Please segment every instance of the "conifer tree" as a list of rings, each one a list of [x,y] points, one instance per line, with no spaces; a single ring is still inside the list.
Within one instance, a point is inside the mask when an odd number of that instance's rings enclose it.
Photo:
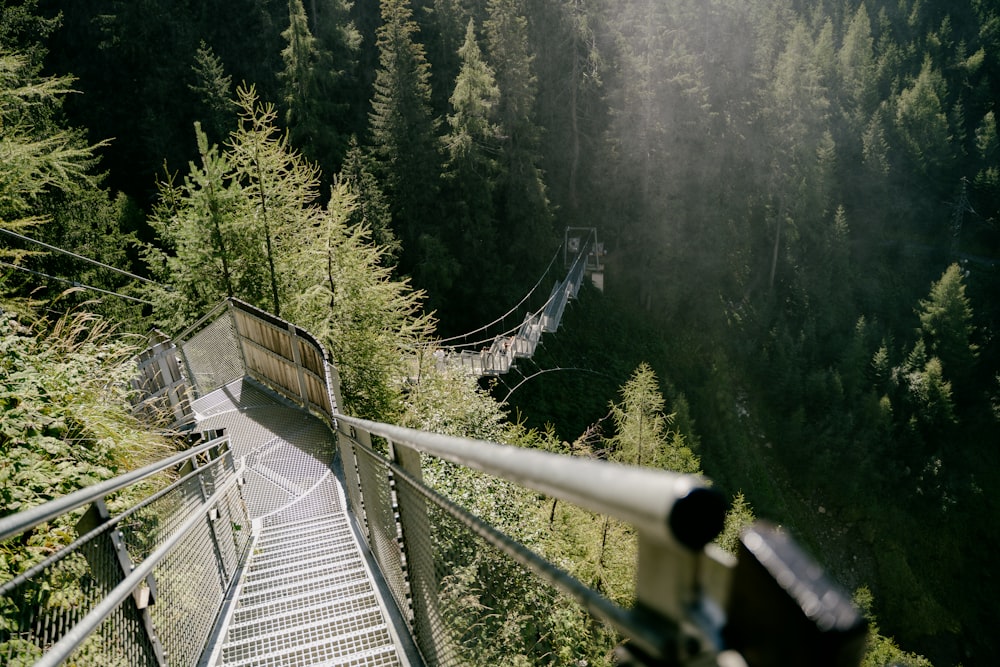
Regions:
[[[947,165],[951,155],[949,124],[945,112],[946,82],[929,57],[924,60],[919,74],[909,87],[900,93],[896,102],[895,122],[899,138],[912,167],[919,174],[931,176],[937,175],[940,169]]]
[[[846,105],[853,117],[864,118],[874,110],[875,101],[875,74],[874,41],[872,36],[870,20],[865,3],[861,2],[851,19],[837,55],[837,62],[843,89],[847,97]]]
[[[642,363],[635,370],[629,380],[620,390],[622,401],[611,405],[611,415],[616,427],[616,433],[609,441],[613,458],[621,462],[650,467],[660,467],[683,473],[700,473],[700,462],[685,442],[686,438],[673,427],[675,415],[664,413],[665,401],[659,389],[656,375],[646,363]]]
[[[945,376],[957,382],[967,379],[978,355],[978,346],[972,341],[974,329],[972,324],[973,312],[968,298],[965,294],[962,268],[957,264],[952,264],[932,286],[928,298],[919,302],[920,331],[929,354],[939,357]]]
[[[282,134],[276,125],[277,113],[273,105],[259,102],[254,87],[238,89],[241,125],[231,137],[228,146],[233,168],[233,179],[241,185],[245,196],[242,203],[248,207],[242,212],[256,224],[264,243],[270,289],[270,302],[268,306],[274,314],[280,316],[282,299],[278,269],[285,258],[296,252],[296,247],[289,241],[293,230],[311,225],[314,210],[311,206],[318,196],[319,170],[291,148],[287,135]]]
[[[497,107],[497,120],[502,137],[500,159],[502,172],[496,191],[496,208],[504,237],[511,241],[506,253],[508,264],[532,276],[543,263],[553,237],[551,214],[543,175],[539,166],[539,129],[534,118],[537,81],[533,68],[534,56],[530,50],[522,0],[490,0],[487,4],[488,19],[484,23],[489,63],[493,66],[500,95]]]
[[[314,209],[310,224],[297,226],[289,231],[289,244],[296,248],[295,256],[286,256],[282,275],[287,296],[286,316],[320,338],[334,357],[343,387],[347,413],[366,418],[394,420],[403,408],[399,380],[404,374],[403,361],[430,333],[432,321],[420,312],[423,294],[412,290],[407,281],[393,280],[392,267],[385,260],[385,248],[371,242],[370,230],[365,224],[351,224],[352,213],[359,204],[359,195],[348,182],[337,178],[333,185],[329,201],[323,209]]]
[[[417,41],[417,26],[413,19],[408,0],[383,0],[382,5],[382,23],[377,32],[379,63],[369,117],[369,130],[380,181],[389,200],[395,228],[403,247],[401,271],[416,273],[421,259],[418,245],[421,234],[431,234],[438,222],[436,196],[440,171],[436,134],[437,122],[433,117],[431,108],[430,69],[425,57],[423,48]]]
[[[280,315],[285,294],[281,272],[298,250],[290,239],[294,229],[312,224],[316,211],[311,206],[317,198],[317,170],[289,147],[287,138],[276,126],[275,107],[259,102],[254,87],[239,89],[240,127],[232,133],[223,152],[210,143],[198,124],[194,129],[201,154],[201,166],[189,165],[189,173],[180,184],[171,178],[161,185],[160,202],[151,220],[165,249],[147,247],[147,260],[162,279],[174,287],[174,291],[155,291],[157,316],[174,327],[204,311],[224,296],[235,296]]]
[[[203,109],[201,124],[211,142],[218,143],[224,141],[236,124],[236,108],[232,99],[232,77],[226,73],[221,61],[207,44],[202,41],[195,55],[195,63],[192,67],[195,77],[195,83],[189,86],[198,97]]]
[[[455,289],[437,304],[437,310],[447,313],[446,319],[453,327],[469,328],[489,315],[479,305],[491,306],[500,295],[494,287],[499,283],[500,269],[498,265],[497,224],[494,215],[493,190],[499,167],[496,158],[500,142],[499,129],[495,121],[496,108],[500,93],[494,79],[493,70],[483,59],[476,37],[474,20],[469,19],[465,41],[459,52],[462,63],[450,101],[452,112],[447,118],[450,131],[443,137],[446,159],[443,188],[444,199],[449,207],[447,238],[452,251],[460,262],[462,279],[457,281]],[[447,309],[450,301],[476,306]]]
[[[357,197],[357,202],[350,210],[350,217],[353,225],[363,225],[370,230],[372,241],[382,248],[384,252],[383,261],[390,265],[395,265],[401,251],[399,240],[392,230],[392,216],[389,204],[375,174],[377,169],[372,156],[358,145],[356,137],[352,136],[340,175],[341,180],[348,184],[351,190]]]
[[[322,24],[316,16],[309,18],[301,0],[288,0],[288,28],[281,34],[287,44],[281,53],[285,68],[279,76],[283,84],[283,103],[285,124],[289,128],[291,144],[301,151],[304,156],[320,165],[325,173],[332,174],[342,159],[346,146],[343,134],[346,128],[348,105],[343,102],[344,95],[343,84],[347,77],[346,71],[352,68],[360,38],[347,16],[347,9],[337,0],[322,2],[325,11]],[[314,15],[320,11],[315,1],[310,4]],[[336,26],[318,33],[319,28],[332,23]]]

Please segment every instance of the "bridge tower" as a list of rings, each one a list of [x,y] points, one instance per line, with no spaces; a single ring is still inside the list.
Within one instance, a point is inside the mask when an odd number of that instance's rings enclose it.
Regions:
[[[605,253],[604,244],[598,241],[597,228],[579,227],[566,227],[564,234],[564,268],[568,269],[584,245],[589,243],[589,250],[586,257],[585,274],[596,288],[603,292],[604,286],[604,267],[602,260]]]

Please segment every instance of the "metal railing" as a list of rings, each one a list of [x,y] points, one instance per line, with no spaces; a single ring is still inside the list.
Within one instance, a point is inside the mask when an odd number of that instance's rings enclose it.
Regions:
[[[224,596],[250,543],[250,522],[239,490],[240,472],[223,436],[131,473],[83,489],[40,506],[0,519],[0,546],[16,544],[44,557],[0,587],[0,663],[7,665],[58,665],[131,666],[195,665],[214,624]],[[62,539],[67,545],[51,544]]]

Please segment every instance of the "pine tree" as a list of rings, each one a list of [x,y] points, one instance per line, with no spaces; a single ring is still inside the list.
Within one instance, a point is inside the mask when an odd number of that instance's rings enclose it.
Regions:
[[[325,173],[332,174],[342,158],[346,147],[343,133],[347,125],[348,105],[342,101],[347,70],[352,68],[360,37],[347,18],[347,10],[338,0],[328,0],[323,3],[325,11],[323,26],[332,23],[337,27],[324,31],[325,41],[317,31],[320,25],[315,16],[310,20],[301,0],[288,0],[289,27],[281,34],[287,44],[281,54],[286,69],[279,75],[284,87],[283,104],[285,122],[290,131],[290,140],[307,158],[320,165]],[[314,15],[319,9],[315,0],[310,4]]]
[[[650,467],[660,467],[683,473],[700,473],[700,461],[687,445],[685,436],[673,427],[675,415],[664,413],[665,401],[659,389],[656,375],[647,364],[642,363],[633,373],[629,380],[621,389],[622,402],[611,404],[611,415],[616,427],[616,433],[609,441],[613,458],[621,462]]]
[[[539,140],[540,130],[534,119],[537,80],[533,70],[534,57],[529,48],[527,25],[522,0],[490,0],[487,4],[488,19],[484,22],[488,59],[494,70],[500,95],[497,107],[497,120],[502,138],[499,159],[502,171],[496,191],[496,207],[499,225],[510,244],[505,256],[509,265],[517,271],[533,277],[543,265],[553,239],[552,222],[543,174],[540,169]]]
[[[201,123],[211,142],[218,143],[223,141],[235,127],[236,117],[236,107],[232,99],[232,77],[226,73],[221,61],[207,44],[202,41],[195,55],[195,63],[192,67],[197,82],[188,87],[197,95],[204,111]]]
[[[240,127],[231,134],[224,151],[212,146],[198,124],[195,130],[201,156],[201,166],[191,164],[182,184],[169,179],[161,185],[160,201],[152,220],[165,249],[147,248],[147,259],[154,271],[175,288],[171,291],[158,291],[155,300],[158,318],[175,326],[199,314],[225,296],[235,296],[280,315],[286,294],[281,273],[298,251],[291,239],[294,229],[310,226],[317,211],[312,207],[318,195],[317,170],[294,152],[276,126],[275,107],[258,102],[255,89],[241,87],[238,91]]]
[[[393,232],[391,210],[385,195],[375,175],[376,169],[372,156],[359,146],[356,138],[352,136],[342,169],[339,176],[357,196],[357,203],[350,209],[351,225],[363,225],[370,230],[372,241],[384,250],[383,260],[389,265],[395,265],[401,251],[399,240]]]
[[[943,101],[946,97],[946,81],[928,56],[924,61],[919,74],[909,87],[900,93],[896,102],[895,124],[901,143],[916,173],[933,176],[949,163],[951,153],[949,125]]]
[[[420,313],[423,294],[412,290],[407,282],[392,279],[390,266],[385,260],[385,249],[371,242],[369,229],[364,225],[351,225],[352,212],[359,204],[359,196],[346,181],[334,181],[329,202],[323,210],[315,209],[310,225],[300,225],[289,231],[289,243],[297,249],[295,255],[286,257],[282,272],[287,298],[286,316],[320,338],[334,357],[342,383],[347,412],[365,418],[393,420],[401,413],[402,401],[398,379],[407,371],[402,366],[405,352],[414,350],[431,332],[431,320]]]
[[[840,49],[837,54],[837,62],[843,89],[847,98],[844,104],[854,118],[864,118],[875,110],[875,70],[874,47],[870,21],[865,4],[861,3],[850,21]]]
[[[433,118],[430,103],[430,70],[421,45],[416,41],[417,27],[407,0],[385,0],[382,4],[382,23],[377,32],[379,63],[369,117],[369,130],[379,178],[390,203],[395,229],[402,243],[401,271],[419,273],[416,269],[420,262],[419,237],[436,229],[438,221],[436,197],[440,170],[436,136],[437,121]]]
[[[972,306],[965,294],[962,268],[957,264],[952,264],[932,286],[928,299],[920,301],[919,317],[921,325],[919,329],[930,355],[939,357],[945,376],[959,383],[968,378],[978,355],[978,347],[972,340],[974,335]]]
[[[452,291],[444,295],[434,304],[451,327],[466,330],[485,320],[489,315],[483,307],[491,308],[500,295],[496,287],[503,279],[498,260],[497,229],[493,200],[493,190],[499,168],[496,158],[500,142],[499,129],[495,121],[496,108],[499,96],[492,68],[484,61],[476,38],[474,21],[469,20],[465,41],[459,52],[462,63],[450,101],[452,112],[447,118],[450,131],[443,138],[447,158],[443,184],[443,197],[449,207],[449,223],[446,236],[452,252],[460,264],[460,278]],[[452,302],[463,304],[459,308],[449,307]]]

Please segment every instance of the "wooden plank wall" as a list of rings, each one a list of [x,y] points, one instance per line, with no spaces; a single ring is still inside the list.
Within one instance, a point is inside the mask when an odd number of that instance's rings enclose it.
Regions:
[[[320,411],[332,419],[333,413],[326,384],[325,364],[321,350],[295,326],[287,324],[281,325],[258,317],[240,308],[233,308],[233,313],[237,331],[242,343],[244,359],[248,373],[279,391],[291,399]]]

